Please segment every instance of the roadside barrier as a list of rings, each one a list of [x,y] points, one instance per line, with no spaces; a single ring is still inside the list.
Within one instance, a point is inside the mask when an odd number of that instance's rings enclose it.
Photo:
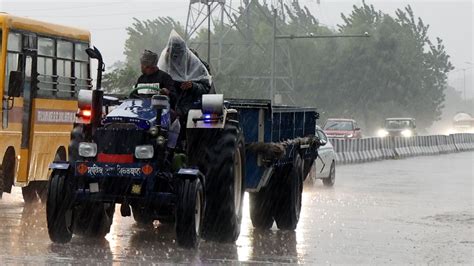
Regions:
[[[336,156],[336,162],[340,164],[347,164],[368,162],[380,160],[403,158],[415,156],[420,156],[442,154],[474,150],[474,134],[462,133],[463,134],[441,135],[415,136],[407,138],[403,137],[370,138],[356,139],[329,139],[333,146]]]

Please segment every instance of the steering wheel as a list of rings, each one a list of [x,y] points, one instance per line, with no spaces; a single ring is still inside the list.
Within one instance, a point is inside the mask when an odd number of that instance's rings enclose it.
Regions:
[[[138,91],[144,89],[154,90],[155,91],[159,93],[161,89],[153,86],[141,86],[136,88],[135,88],[130,92],[129,97],[129,98],[134,99],[139,99],[148,98],[150,97],[146,97],[142,94],[139,94]]]

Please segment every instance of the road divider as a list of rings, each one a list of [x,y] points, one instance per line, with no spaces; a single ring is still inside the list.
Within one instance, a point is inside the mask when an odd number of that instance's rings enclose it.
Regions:
[[[404,158],[418,156],[442,154],[474,150],[474,134],[462,133],[461,134],[421,136],[405,137],[366,138],[358,139],[330,139],[335,151],[337,163],[342,164],[347,164],[368,162],[380,160]]]

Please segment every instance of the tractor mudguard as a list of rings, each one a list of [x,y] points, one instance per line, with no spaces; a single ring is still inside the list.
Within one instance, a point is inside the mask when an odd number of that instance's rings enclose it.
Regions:
[[[198,178],[202,181],[200,182],[204,181],[204,176],[198,169],[186,168],[182,168],[174,175],[178,178],[183,179],[196,180],[194,179]]]

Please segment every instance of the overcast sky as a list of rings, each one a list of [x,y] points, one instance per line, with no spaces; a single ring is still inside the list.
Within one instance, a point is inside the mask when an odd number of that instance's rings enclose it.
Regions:
[[[51,22],[89,29],[92,34],[93,43],[102,50],[106,63],[110,66],[116,61],[124,59],[123,50],[126,34],[125,28],[131,24],[133,16],[142,19],[150,19],[160,16],[170,16],[185,24],[189,2],[188,0],[115,0],[66,0],[50,1],[0,0],[0,10],[4,12]],[[459,90],[463,89],[464,77],[462,68],[470,68],[473,61],[473,23],[474,9],[472,0],[460,0],[456,1],[448,0],[414,0],[410,1],[398,0],[369,0],[365,1],[386,13],[393,14],[396,9],[410,4],[416,15],[422,18],[430,27],[429,33],[432,38],[439,37],[443,39],[453,63],[457,69],[450,74],[450,84],[454,86]],[[300,3],[307,5],[323,25],[334,26],[341,22],[340,13],[350,13],[354,4],[360,5],[362,0],[300,0]],[[472,84],[473,69],[466,70],[466,82],[468,90],[468,96],[473,97],[474,91]],[[233,4],[241,1],[235,0]]]

